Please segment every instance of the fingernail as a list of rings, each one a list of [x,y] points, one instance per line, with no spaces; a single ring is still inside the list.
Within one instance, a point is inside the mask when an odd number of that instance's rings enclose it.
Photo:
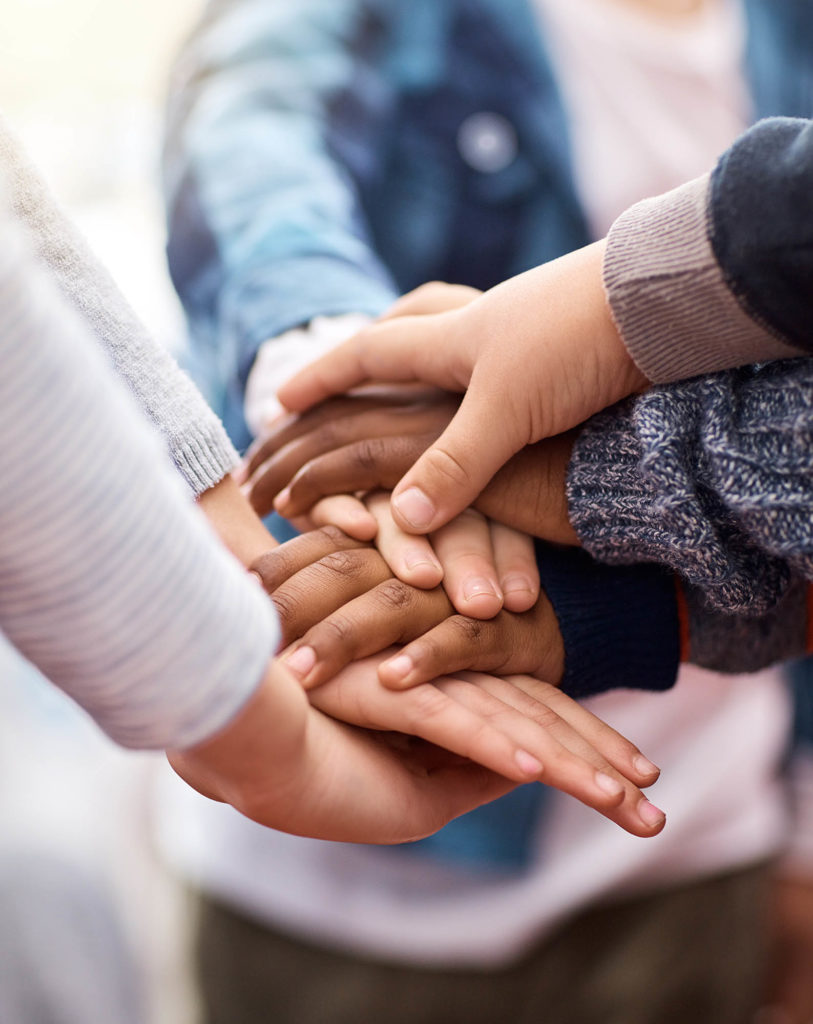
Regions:
[[[639,774],[647,776],[654,774],[660,774],[660,769],[645,757],[639,754],[633,759],[633,766]]]
[[[274,501],[274,507],[278,510],[283,508],[289,502],[291,494],[290,488],[285,488],[283,491],[279,492]]]
[[[404,556],[404,563],[407,569],[411,570],[421,566],[429,566],[436,570],[443,571],[439,562],[431,557],[428,552],[422,549],[406,549]]]
[[[417,487],[412,487],[392,498],[392,504],[404,520],[417,530],[423,530],[429,527],[435,518],[435,510],[434,506],[426,494]]]
[[[531,580],[527,577],[519,575],[511,575],[501,580],[503,595],[522,592],[525,593],[533,593],[534,588]]]
[[[538,759],[529,753],[523,750],[518,750],[515,755],[515,760],[521,771],[530,776],[539,776],[543,770],[543,765]]]
[[[386,668],[388,675],[396,679],[403,679],[413,670],[414,666],[412,659],[407,654],[402,654],[385,663],[381,666]]]
[[[248,467],[246,463],[240,463],[232,472],[232,477],[238,485],[245,483],[248,471]]]
[[[665,813],[646,799],[642,799],[638,806],[638,812],[641,819],[646,825],[651,827],[661,823],[665,818]]]
[[[468,601],[475,597],[486,595],[490,596],[501,597],[498,589],[493,582],[483,577],[471,577],[464,581],[462,589],[464,599]]]
[[[301,646],[293,651],[285,660],[285,665],[300,677],[304,678],[312,669],[316,662],[316,652],[312,647],[306,646]]]
[[[616,779],[602,772],[597,772],[595,776],[595,782],[600,789],[609,795],[616,796],[620,794],[623,790],[622,784]]]

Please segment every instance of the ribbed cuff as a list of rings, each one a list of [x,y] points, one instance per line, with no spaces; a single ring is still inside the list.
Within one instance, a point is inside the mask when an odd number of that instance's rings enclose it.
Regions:
[[[708,218],[709,176],[705,175],[666,194],[637,203],[618,218],[609,232],[604,264],[604,284],[615,323],[635,363],[653,383],[666,383],[751,363],[798,356],[798,352],[747,315],[727,285],[711,246]]]
[[[239,457],[219,422],[215,421],[207,431],[199,428],[196,434],[186,437],[179,443],[170,445],[170,454],[178,470],[186,481],[196,498],[219,482],[239,464]]]
[[[615,567],[600,564],[580,549],[559,547],[536,541],[536,551],[542,586],[552,605],[558,621],[565,651],[565,669],[560,689],[577,700],[614,689],[665,691],[674,684],[679,666],[680,648],[677,602],[673,574],[654,566]]]
[[[729,674],[751,673],[790,659],[801,657],[805,652],[808,621],[807,582],[797,579],[778,603],[769,611],[759,616],[734,615],[721,612],[710,605],[700,588],[684,585],[688,620],[689,642],[688,661],[703,668]]]

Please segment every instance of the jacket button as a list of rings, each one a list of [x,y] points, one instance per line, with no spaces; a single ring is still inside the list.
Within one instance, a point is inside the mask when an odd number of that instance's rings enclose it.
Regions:
[[[458,151],[465,162],[476,171],[492,174],[507,168],[516,158],[518,151],[518,142],[516,130],[509,120],[495,112],[479,112],[469,116],[461,123],[457,136]]]

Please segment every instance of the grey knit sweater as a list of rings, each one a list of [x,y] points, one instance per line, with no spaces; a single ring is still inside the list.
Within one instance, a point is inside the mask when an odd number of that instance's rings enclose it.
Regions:
[[[756,125],[722,159],[713,174],[632,208],[613,225],[605,259],[605,283],[613,313],[631,355],[650,378],[663,385],[594,417],[580,433],[569,470],[568,490],[570,518],[588,553],[612,565],[653,562],[670,567],[686,581],[694,660],[713,668],[749,668],[773,658],[803,653],[808,622],[806,581],[813,580],[813,360],[803,358],[813,347],[813,332],[802,323],[791,335],[771,313],[771,283],[764,268],[777,263],[776,279],[786,284],[790,269],[802,275],[813,238],[813,224],[797,203],[785,202],[785,226],[774,216],[766,226],[762,206],[767,196],[807,195],[813,187],[813,162],[804,155],[800,141],[810,134],[810,122],[777,119]],[[743,280],[753,266],[758,311]],[[730,247],[723,244],[737,234],[751,246]],[[692,375],[727,367],[741,367],[704,376]],[[738,261],[736,283],[729,262]],[[786,245],[777,250],[784,229]]]

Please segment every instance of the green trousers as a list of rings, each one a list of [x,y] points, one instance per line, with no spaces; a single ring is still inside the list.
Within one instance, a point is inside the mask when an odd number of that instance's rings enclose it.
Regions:
[[[340,953],[304,943],[270,930],[206,898],[201,899],[197,948],[197,962],[206,1024],[751,1024],[758,1003],[765,955],[763,926],[769,871],[762,865],[619,903],[594,908],[570,921],[517,963],[495,971],[414,968]]]

